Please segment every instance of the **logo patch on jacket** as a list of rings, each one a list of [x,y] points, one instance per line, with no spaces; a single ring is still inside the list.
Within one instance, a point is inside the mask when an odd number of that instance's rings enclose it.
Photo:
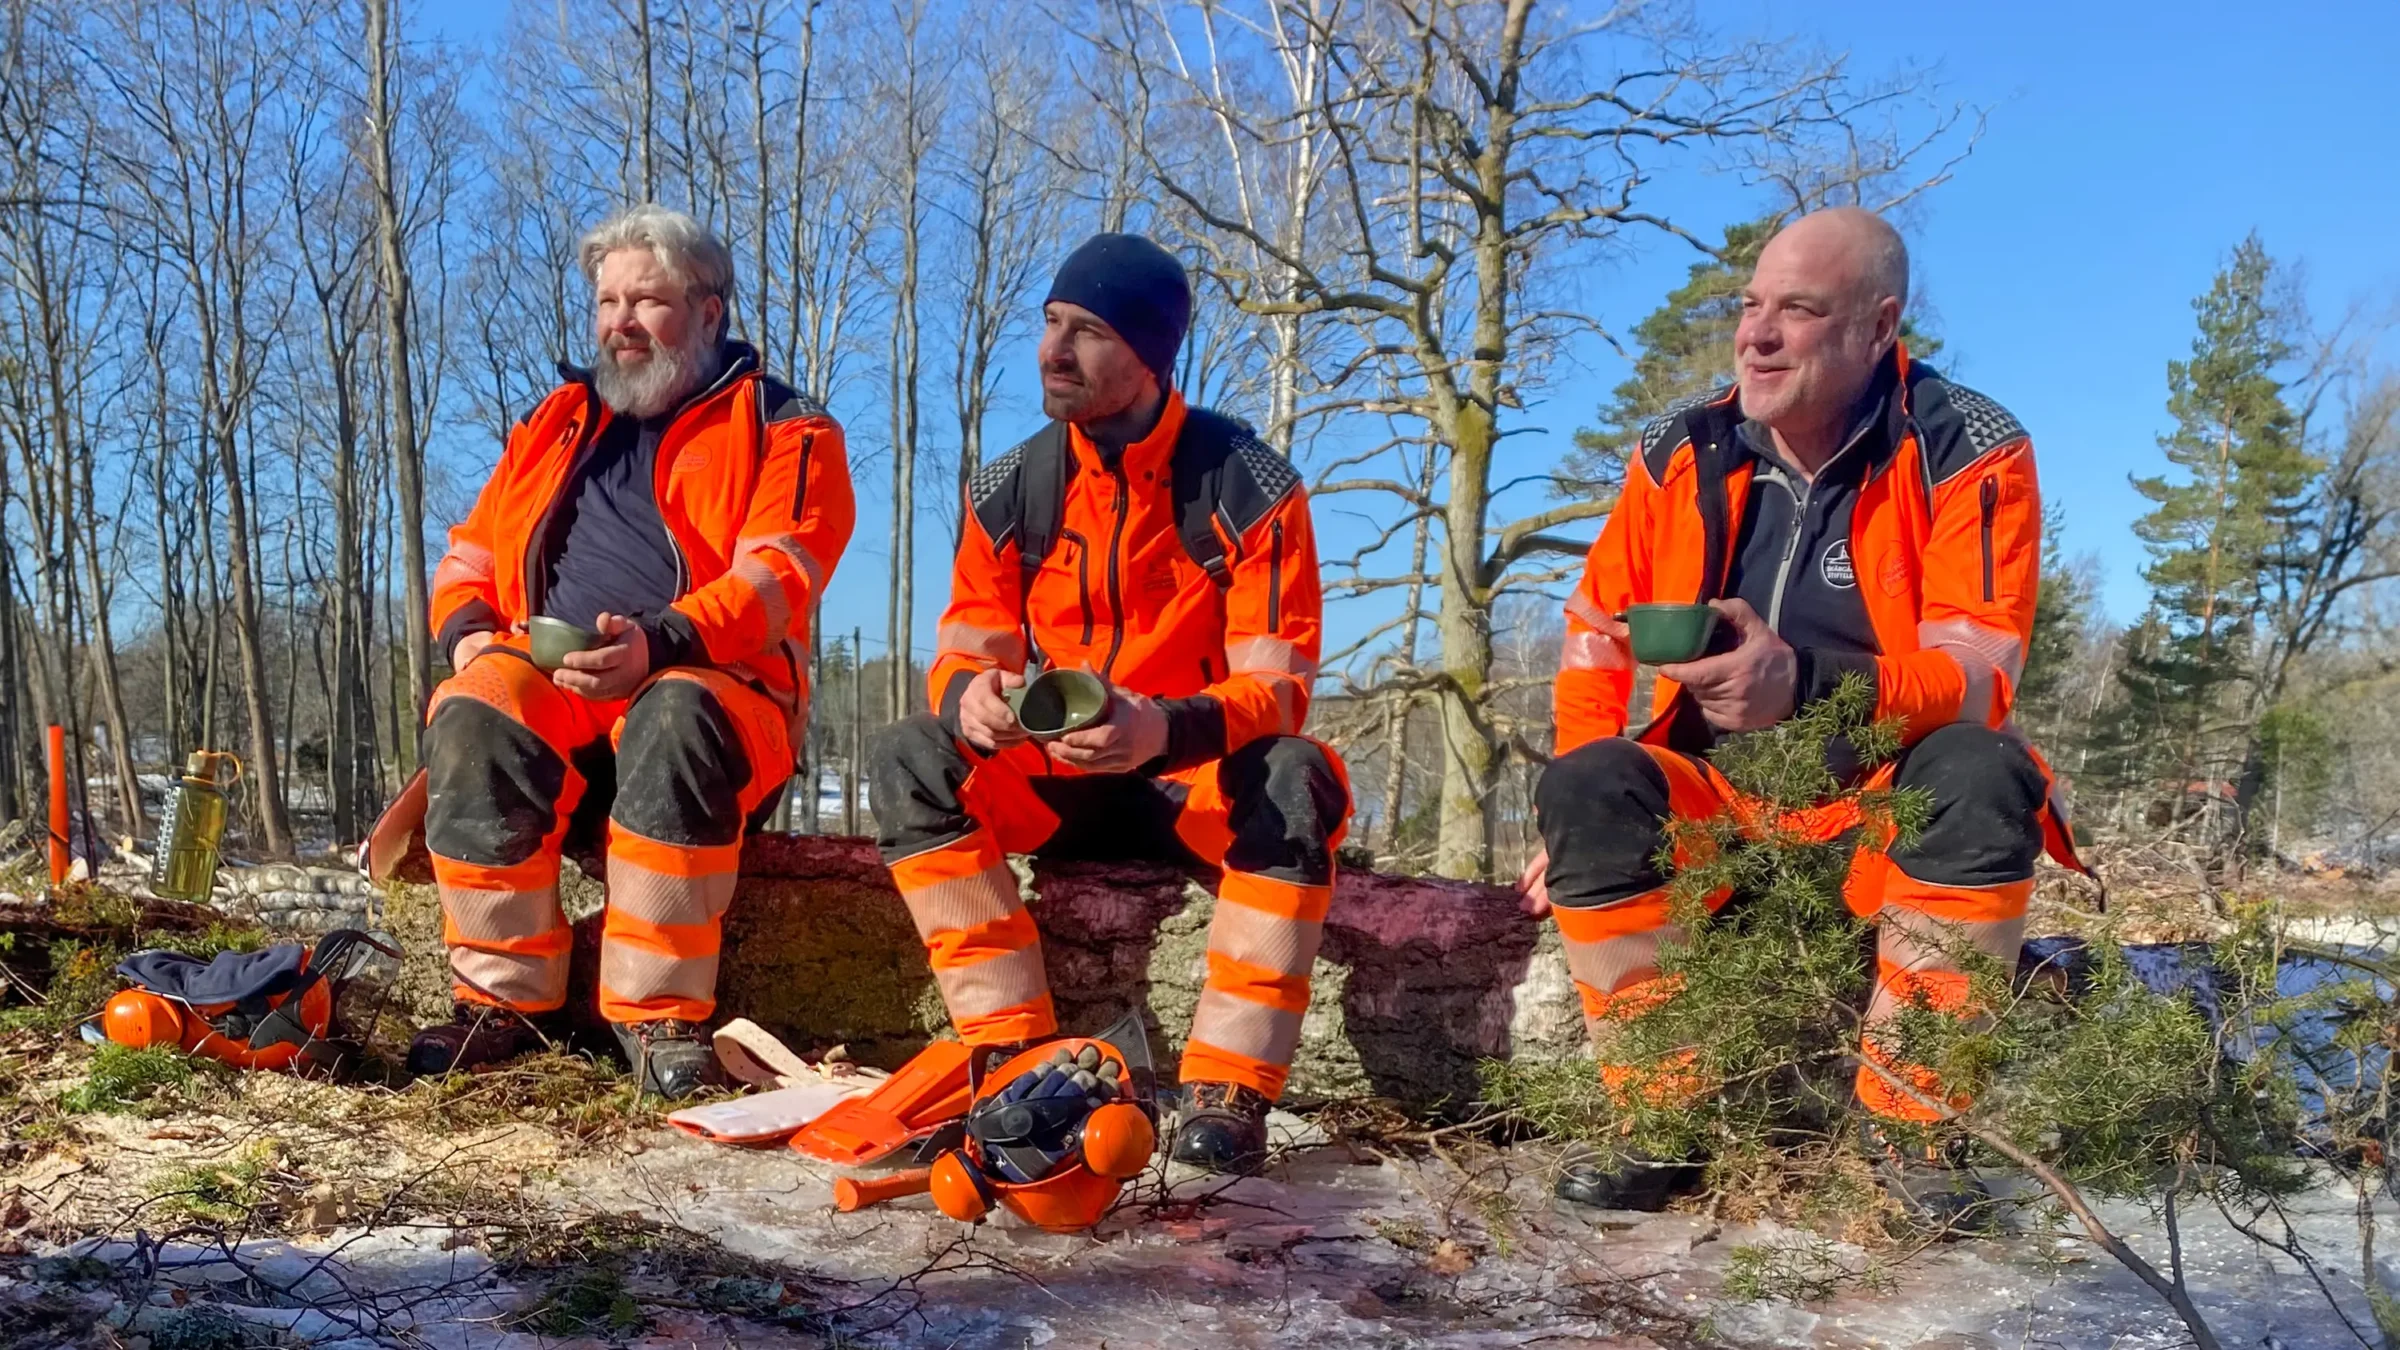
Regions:
[[[1849,541],[1844,539],[1835,541],[1825,552],[1821,561],[1821,571],[1826,584],[1841,589],[1854,589],[1857,581]]]

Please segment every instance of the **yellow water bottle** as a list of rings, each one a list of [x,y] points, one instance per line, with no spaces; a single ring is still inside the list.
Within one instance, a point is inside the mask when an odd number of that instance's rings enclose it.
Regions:
[[[239,760],[227,752],[196,751],[189,756],[185,774],[169,794],[160,823],[150,884],[153,892],[163,898],[203,904],[209,900],[219,860],[219,849],[230,810],[226,789],[240,776]],[[230,765],[235,778],[220,781],[221,772]]]

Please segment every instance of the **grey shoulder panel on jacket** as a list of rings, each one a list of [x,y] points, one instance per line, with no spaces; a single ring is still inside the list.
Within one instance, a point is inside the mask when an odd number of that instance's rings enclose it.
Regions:
[[[1725,397],[1732,386],[1720,386],[1710,390],[1676,399],[1646,425],[1642,433],[1639,451],[1653,482],[1663,482],[1673,454],[1689,436],[1688,415]]]
[[[1919,431],[1927,478],[1934,485],[1944,482],[1994,450],[2029,439],[2027,429],[2008,409],[1984,394],[1936,375],[1910,382],[1910,408]]]
[[[1288,459],[1246,430],[1233,441],[1226,462],[1226,472],[1220,486],[1219,508],[1237,538],[1262,520],[1302,484],[1300,476]]]
[[[1019,522],[1017,481],[1030,441],[1017,445],[997,458],[981,463],[970,478],[968,487],[969,507],[975,514],[995,551],[1016,534]]]
[[[773,375],[761,375],[758,397],[764,423],[770,425],[801,419],[828,416],[828,411],[823,404]]]

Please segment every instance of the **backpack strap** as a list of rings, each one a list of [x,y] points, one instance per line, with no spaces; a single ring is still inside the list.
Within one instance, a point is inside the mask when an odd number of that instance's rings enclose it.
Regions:
[[[1029,589],[1033,578],[1055,547],[1062,532],[1069,449],[1065,424],[1054,419],[1019,447],[1020,458],[1015,475],[1015,512],[1019,537],[1021,574],[1025,588]]]
[[[1224,539],[1214,526],[1226,500],[1227,474],[1238,440],[1249,436],[1250,428],[1245,424],[1203,409],[1188,409],[1171,461],[1171,491],[1177,531],[1186,552],[1222,592],[1232,585],[1232,575]]]
[[[1227,541],[1237,550],[1243,537],[1300,486],[1300,477],[1288,459],[1263,442],[1246,422],[1205,409],[1189,408],[1172,463],[1172,488],[1178,533],[1188,555],[1207,573],[1220,591],[1230,589],[1233,579]]]

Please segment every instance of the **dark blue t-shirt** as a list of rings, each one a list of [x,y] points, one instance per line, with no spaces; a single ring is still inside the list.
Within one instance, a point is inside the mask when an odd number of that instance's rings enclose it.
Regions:
[[[672,415],[645,422],[619,415],[610,419],[562,502],[547,534],[557,545],[549,550],[541,613],[589,628],[603,611],[640,619],[663,613],[678,596],[683,563],[658,508],[655,493],[657,448]]]

